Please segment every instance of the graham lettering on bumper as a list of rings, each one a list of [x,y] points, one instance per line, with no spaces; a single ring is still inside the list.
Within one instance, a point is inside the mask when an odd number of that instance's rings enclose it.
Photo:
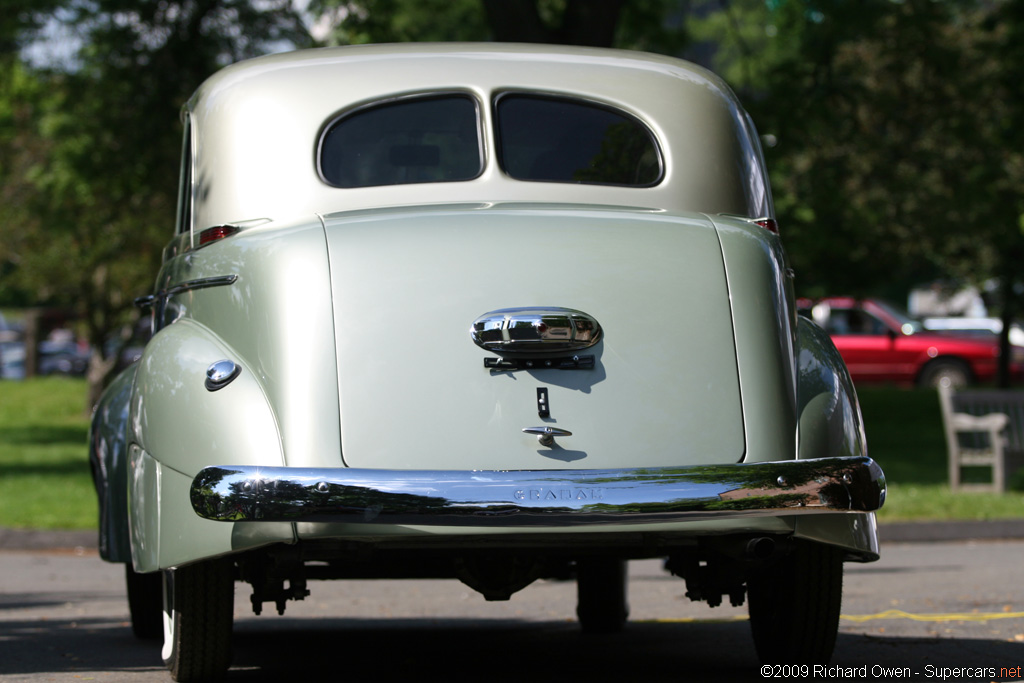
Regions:
[[[648,469],[509,471],[453,471],[289,468],[285,467],[228,466],[205,467],[195,478],[191,490],[192,506],[200,517],[221,521],[321,521],[462,526],[550,526],[668,521],[805,513],[866,512],[877,510],[885,502],[885,474],[868,456],[763,463]]]

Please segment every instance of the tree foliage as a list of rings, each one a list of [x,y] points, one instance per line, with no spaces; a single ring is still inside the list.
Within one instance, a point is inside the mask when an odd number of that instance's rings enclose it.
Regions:
[[[495,0],[313,0],[309,6],[331,29],[325,42],[334,45],[397,42],[490,41],[569,44],[610,47],[614,46],[674,54],[686,41],[679,4],[666,0]]]
[[[320,16],[319,27],[327,32],[325,42],[330,45],[408,42],[442,42],[488,40],[490,35],[480,0],[361,0],[357,2],[342,0],[312,0],[309,8]]]
[[[750,29],[752,22],[712,17],[702,28],[715,32],[723,46],[721,69],[744,91],[758,124],[775,144],[767,150],[776,199],[788,247],[800,279],[797,287],[808,296],[841,292],[859,295],[906,292],[912,285],[941,278],[976,284],[996,278],[1001,287],[997,304],[1007,323],[1020,310],[1022,281],[1019,266],[1024,255],[1024,187],[1021,136],[1024,96],[1020,91],[1024,4],[1019,0],[995,2],[908,0],[898,3],[875,0],[780,0],[768,8],[752,1],[744,11],[772,28],[768,37]],[[735,19],[737,2],[724,12]]]
[[[9,58],[15,56],[24,45],[44,23],[54,8],[60,5],[61,0],[3,0],[3,10],[0,14],[0,58]]]
[[[737,3],[703,26],[722,43],[720,68],[743,93],[762,131],[774,144],[767,149],[777,204],[789,249],[807,295],[843,292],[862,294],[904,290],[911,284],[939,276],[974,281],[1005,275],[1007,259],[1019,260],[1021,192],[1019,126],[1024,110],[1019,84],[1020,21],[1009,17],[1022,3],[935,2],[927,0],[839,2],[835,0],[783,0],[770,7],[751,1],[744,16],[758,16],[758,21],[737,21]],[[749,29],[759,24],[771,28],[767,33]]]
[[[162,244],[173,234],[181,131],[178,110],[202,80],[226,63],[267,52],[276,42],[304,43],[309,36],[288,0],[94,0],[88,4],[69,0],[50,18],[70,22],[83,38],[72,69],[28,71],[18,60],[8,59],[0,66],[0,140],[4,161],[0,169],[4,200],[0,218],[6,226],[0,238],[0,265],[4,286],[30,292],[37,304],[70,307],[77,311],[93,353],[89,374],[93,400],[115,366],[120,340],[126,341],[136,314],[131,301],[151,288]]]
[[[608,45],[694,57],[717,70],[739,91],[763,134],[784,238],[798,274],[799,293],[892,294],[926,279],[946,277],[975,282],[1000,277],[1004,316],[1024,310],[1018,299],[1024,285],[1018,266],[1024,256],[1024,90],[1024,0],[632,0],[312,0],[308,8],[330,27],[326,43],[492,40]],[[289,0],[8,0],[0,20],[0,281],[0,297],[18,290],[39,303],[76,306],[86,320],[91,345],[102,350],[111,331],[131,321],[131,298],[146,291],[173,220],[180,130],[176,123],[180,106],[207,74],[230,62],[308,40]],[[16,58],[26,41],[55,18],[73,27],[82,42],[70,69],[31,69]],[[111,365],[110,355],[92,370],[97,384]]]

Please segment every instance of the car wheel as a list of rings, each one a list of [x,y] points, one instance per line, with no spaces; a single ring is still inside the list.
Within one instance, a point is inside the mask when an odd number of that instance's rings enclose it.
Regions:
[[[811,664],[827,664],[833,652],[838,629],[842,592],[842,551],[834,547],[798,540],[790,554],[748,581],[748,608],[752,634],[758,656],[762,663]]]
[[[131,564],[127,562],[125,566],[126,584],[126,589],[133,633],[137,638],[149,640],[159,639],[162,635],[162,591],[163,581],[161,572],[146,573],[144,574],[135,572]]]
[[[163,659],[175,682],[220,680],[230,666],[234,584],[232,561],[222,559],[202,562],[163,572],[163,625],[164,641],[162,651]]]
[[[625,625],[629,612],[627,600],[628,578],[628,566],[625,560],[613,558],[589,558],[577,562],[577,585],[578,597],[577,614],[582,630],[586,633],[613,633],[621,631]]]
[[[949,359],[934,360],[924,367],[919,377],[918,385],[927,388],[936,388],[945,380],[949,380],[949,385],[955,388],[964,387],[971,383],[971,372],[968,366],[960,361]]]

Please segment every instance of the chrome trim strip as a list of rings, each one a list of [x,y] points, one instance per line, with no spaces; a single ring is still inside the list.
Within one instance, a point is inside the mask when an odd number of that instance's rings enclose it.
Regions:
[[[153,294],[134,299],[135,306],[144,309],[151,308],[153,319],[153,333],[165,326],[164,316],[171,298],[181,293],[194,290],[235,284],[239,277],[236,273],[227,275],[207,277],[186,281],[166,289],[160,290]]]
[[[883,471],[868,456],[747,464],[602,470],[500,471],[448,471],[232,466],[207,467],[196,476],[191,487],[191,503],[199,516],[218,521],[320,521],[457,526],[558,526],[676,521],[768,515],[874,511],[884,503],[886,487]]]
[[[230,275],[208,277],[183,282],[167,289],[152,294],[139,297],[134,300],[134,306],[141,308],[145,308],[156,305],[163,306],[169,298],[186,291],[234,284],[238,279],[238,274],[229,274]]]
[[[239,275],[235,274],[229,274],[229,275],[209,277],[186,281],[160,292],[164,297],[169,298],[183,292],[192,290],[218,286],[230,285],[237,281]]]

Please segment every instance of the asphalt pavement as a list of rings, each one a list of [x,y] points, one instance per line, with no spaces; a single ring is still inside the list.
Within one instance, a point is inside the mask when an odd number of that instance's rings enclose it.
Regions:
[[[1009,540],[1024,539],[1024,518],[1004,520],[920,522],[888,523],[879,525],[880,543],[943,542],[973,540]],[[86,549],[93,550],[97,548],[97,532],[93,530],[53,530],[13,529],[0,527],[0,550]]]
[[[1021,681],[1024,612],[1020,584],[1011,579],[1024,551],[1024,540],[888,543],[877,563],[848,565],[844,573],[843,605],[836,653],[829,667],[812,672],[786,665],[766,669],[760,665],[752,642],[746,608],[725,605],[712,609],[684,598],[685,584],[666,573],[658,559],[630,563],[630,625],[622,634],[582,636],[575,618],[576,591],[572,581],[538,581],[515,595],[511,602],[489,602],[456,580],[358,580],[314,582],[310,598],[290,604],[286,615],[250,615],[243,586],[235,600],[234,664],[226,680],[241,683],[277,683],[283,680],[345,677],[351,683],[381,680],[382,666],[401,679],[435,678],[447,671],[484,672],[492,683],[522,683],[524,678],[571,676],[597,681],[642,679],[647,683],[692,680],[757,681],[768,677],[876,681],[881,678]],[[32,550],[0,550],[0,681],[6,683],[93,680],[109,683],[167,683],[158,643],[132,638],[124,592],[123,568],[99,560],[94,549],[57,547]],[[84,535],[18,534],[18,542],[70,544],[91,539]],[[991,534],[995,526],[974,533]]]

